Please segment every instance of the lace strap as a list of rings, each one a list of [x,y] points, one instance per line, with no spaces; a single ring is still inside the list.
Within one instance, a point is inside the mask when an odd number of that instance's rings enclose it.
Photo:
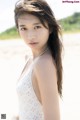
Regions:
[[[21,73],[21,76],[24,71],[29,62],[30,58],[29,56],[27,60],[27,61]]]
[[[25,65],[22,71],[18,80],[18,82],[21,77],[25,69],[29,62],[30,58],[31,57],[28,57]]]

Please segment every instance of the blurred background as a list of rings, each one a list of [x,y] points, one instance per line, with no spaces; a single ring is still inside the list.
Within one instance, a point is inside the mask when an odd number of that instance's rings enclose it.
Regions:
[[[64,50],[62,58],[63,58],[63,97],[60,101],[61,116],[61,120],[80,120],[80,93],[79,95],[80,87],[80,77],[79,73],[80,63],[80,0],[79,3],[68,3],[64,2],[64,3],[60,0],[61,1],[53,0],[46,0],[49,4],[53,10],[55,16],[59,23],[62,27],[63,38],[62,43],[63,41]],[[18,1],[16,0],[4,0],[0,1],[0,116],[1,118],[1,114],[6,114],[6,120],[11,120],[12,116],[18,115],[18,100],[16,91],[16,87],[17,81],[22,70],[25,64],[25,61],[28,56],[31,55],[31,51],[28,47],[24,42],[25,41],[21,40],[17,32],[14,21],[14,11],[15,3]]]

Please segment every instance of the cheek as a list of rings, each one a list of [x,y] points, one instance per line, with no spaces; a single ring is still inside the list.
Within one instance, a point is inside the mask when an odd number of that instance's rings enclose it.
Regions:
[[[28,43],[28,41],[25,33],[21,31],[20,30],[19,34],[22,39],[23,39],[26,44]]]
[[[24,36],[24,33],[21,31],[19,31],[20,36]]]
[[[21,31],[19,31],[19,34],[21,38],[25,39],[26,37],[25,33]]]
[[[46,41],[48,40],[49,36],[49,31],[47,30],[45,31],[43,31],[41,37],[42,35],[43,40]]]

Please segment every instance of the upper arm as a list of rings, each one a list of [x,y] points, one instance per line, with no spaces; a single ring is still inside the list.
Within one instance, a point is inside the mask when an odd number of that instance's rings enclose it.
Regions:
[[[53,62],[49,59],[45,61],[43,60],[38,64],[37,64],[35,69],[36,71],[36,75],[39,87],[41,98],[42,103],[43,107],[44,114],[45,120],[60,120],[59,105],[59,98],[58,94],[57,81],[57,77],[55,65],[54,66]]]

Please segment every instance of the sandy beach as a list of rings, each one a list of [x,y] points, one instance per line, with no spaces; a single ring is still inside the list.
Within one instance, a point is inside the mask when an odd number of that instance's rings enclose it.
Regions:
[[[17,116],[18,112],[18,101],[16,91],[16,84],[19,76],[25,64],[25,58],[32,54],[31,53],[30,49],[25,45],[24,41],[20,40],[8,40],[4,41],[0,40],[0,114],[6,114],[6,120],[11,120],[11,117],[16,114]],[[60,99],[61,118],[61,120],[80,120],[80,92],[79,94],[80,88],[80,70],[79,72],[80,66],[80,33],[78,34],[64,34],[63,37],[63,44],[64,48],[63,57],[63,96],[62,100]]]

